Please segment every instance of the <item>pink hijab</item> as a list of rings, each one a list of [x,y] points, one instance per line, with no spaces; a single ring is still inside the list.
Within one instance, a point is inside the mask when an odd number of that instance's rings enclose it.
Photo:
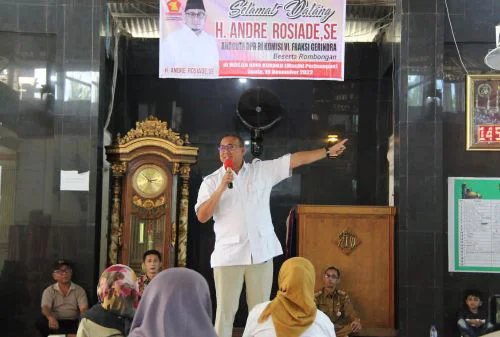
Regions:
[[[138,288],[136,275],[132,269],[128,266],[120,264],[115,264],[105,269],[100,278],[97,290],[98,299],[104,309],[117,315],[132,318],[137,307],[138,303],[138,297],[137,292]]]

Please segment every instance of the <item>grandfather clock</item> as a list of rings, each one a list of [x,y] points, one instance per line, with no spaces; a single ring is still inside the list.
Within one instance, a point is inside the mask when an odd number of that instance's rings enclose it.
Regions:
[[[197,162],[198,148],[191,146],[187,135],[182,139],[179,134],[168,128],[167,123],[152,116],[140,122],[122,138],[119,133],[113,144],[106,147],[107,160],[111,163],[112,175],[112,188],[108,256],[108,264],[122,263],[130,266],[139,272],[142,261],[142,255],[146,250],[155,249],[162,253],[164,268],[175,265],[186,266],[187,231],[188,227],[189,182],[190,166]]]

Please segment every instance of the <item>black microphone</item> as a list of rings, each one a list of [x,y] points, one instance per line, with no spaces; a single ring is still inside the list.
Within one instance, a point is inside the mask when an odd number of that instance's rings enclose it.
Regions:
[[[224,161],[224,166],[227,172],[233,169],[233,161],[230,159],[228,159]],[[233,187],[233,183],[231,182],[229,182],[228,187],[230,189],[234,188]]]

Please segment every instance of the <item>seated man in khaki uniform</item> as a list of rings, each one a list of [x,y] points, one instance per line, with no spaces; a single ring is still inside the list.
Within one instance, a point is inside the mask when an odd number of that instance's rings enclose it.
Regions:
[[[334,325],[335,331],[337,337],[345,337],[358,332],[362,329],[360,319],[357,315],[351,303],[349,296],[343,291],[336,288],[340,282],[340,271],[335,267],[331,266],[326,269],[323,277],[324,286],[320,291],[315,294],[315,301],[318,309],[325,313],[330,319]]]
[[[56,282],[45,289],[42,296],[41,307],[42,315],[36,323],[36,327],[44,337],[53,334],[76,334],[80,315],[88,309],[88,300],[84,289],[71,281],[72,273],[71,265],[66,260],[59,260],[55,263],[52,275]]]

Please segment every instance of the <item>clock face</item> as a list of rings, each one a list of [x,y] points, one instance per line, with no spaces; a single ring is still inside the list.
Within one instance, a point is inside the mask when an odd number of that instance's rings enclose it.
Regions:
[[[167,177],[164,170],[158,166],[154,165],[143,165],[137,169],[132,178],[133,186],[137,193],[143,197],[153,197],[157,196],[163,192],[166,186],[167,181]]]

